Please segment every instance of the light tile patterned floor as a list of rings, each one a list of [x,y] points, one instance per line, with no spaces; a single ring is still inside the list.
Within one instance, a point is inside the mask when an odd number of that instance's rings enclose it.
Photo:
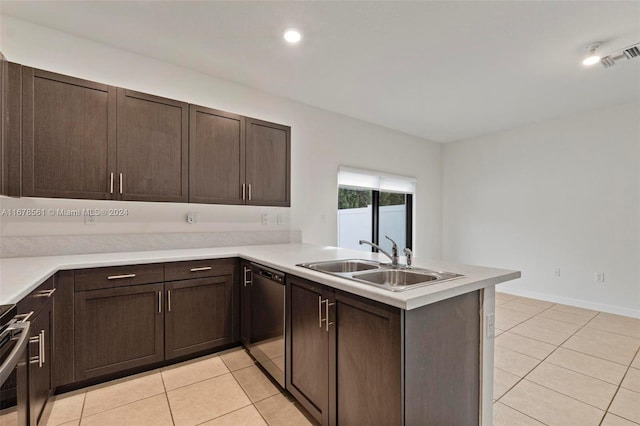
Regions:
[[[496,324],[494,392],[494,426],[541,425],[583,426],[594,425],[610,426],[639,425],[640,419],[640,320],[532,299],[496,293]],[[55,397],[49,405],[46,425],[235,425],[311,425],[297,404],[286,397],[263,375],[243,349],[234,349],[217,355],[205,357]],[[0,413],[0,426],[14,425],[15,412]]]
[[[494,426],[539,425],[579,426],[598,425],[607,426],[640,425],[640,319],[625,317],[496,292],[496,323],[494,393]]]

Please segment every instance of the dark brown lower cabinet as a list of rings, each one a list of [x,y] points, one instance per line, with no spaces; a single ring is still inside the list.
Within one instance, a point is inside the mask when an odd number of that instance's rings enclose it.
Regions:
[[[334,324],[330,329],[330,341],[333,346],[329,362],[330,380],[330,412],[335,413],[335,424],[346,425],[398,425],[402,423],[402,396],[400,392],[402,371],[401,358],[401,345],[400,310],[398,309],[336,291],[335,298],[335,317],[330,319]]]
[[[288,379],[287,388],[316,419],[325,425],[341,424],[346,425],[393,425],[401,423],[401,396],[399,392],[401,384],[400,313],[398,309],[342,293],[292,276],[288,281],[289,336]]]
[[[28,382],[29,380],[29,422],[31,426],[36,426],[47,402],[49,396],[52,390],[51,375],[52,371],[51,366],[52,317],[53,309],[53,304],[50,299],[35,317],[31,321],[29,345],[28,351],[29,355]]]
[[[163,301],[164,283],[159,283],[79,292],[75,292],[75,381],[78,381],[162,361],[164,357],[164,326]]]
[[[220,275],[211,277],[178,281],[165,283],[166,304],[165,323],[165,359],[170,359],[193,353],[215,348],[232,342],[232,323],[231,319],[232,305],[233,275]]]
[[[477,291],[407,311],[337,290],[290,275],[287,279],[287,390],[323,425],[478,425],[480,420],[480,296]]]
[[[287,352],[286,361],[286,388],[316,419],[324,424],[330,424],[329,417],[329,334],[326,330],[325,303],[332,298],[331,291],[311,282],[294,277],[287,277],[287,316],[286,348]]]

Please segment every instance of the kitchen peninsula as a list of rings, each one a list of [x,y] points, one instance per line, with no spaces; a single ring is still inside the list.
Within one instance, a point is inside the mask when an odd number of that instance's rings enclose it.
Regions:
[[[81,341],[80,306],[84,294],[119,291],[161,285],[147,283],[168,281],[168,266],[207,261],[223,263],[231,282],[229,321],[233,330],[223,339],[226,346],[238,344],[239,303],[241,280],[238,261],[254,262],[287,274],[287,313],[293,306],[297,320],[315,318],[316,329],[309,335],[300,335],[287,317],[287,388],[312,415],[323,424],[349,423],[377,416],[395,424],[421,424],[454,418],[457,424],[492,424],[492,402],[494,285],[520,277],[520,272],[434,261],[421,261],[415,266],[454,272],[464,277],[398,293],[296,266],[301,263],[356,258],[382,260],[377,254],[308,244],[270,245],[18,258],[0,260],[0,303],[17,303],[53,277],[55,291],[53,322],[53,390],[81,384],[88,378],[95,380],[105,377],[87,370],[70,371],[67,363],[83,355],[78,351],[87,343]],[[80,275],[129,265],[142,268],[146,265],[156,265],[159,276],[145,280],[139,274],[140,283],[127,282],[107,289],[102,286],[77,287]],[[301,371],[305,364],[299,361],[305,354],[294,351],[300,347],[291,339],[301,339],[326,349],[326,353],[315,354],[323,366]],[[318,310],[303,312],[302,307],[319,302],[316,293],[327,300],[327,315],[318,328]],[[305,389],[305,381],[316,374],[326,375],[326,384],[319,390]],[[163,297],[160,289],[158,310],[151,309],[156,322],[164,313],[162,307]],[[161,347],[161,356],[150,359],[146,366],[152,368],[166,361]],[[54,372],[59,364],[67,376]],[[103,371],[112,374],[117,371],[111,366]],[[69,328],[76,331],[75,337],[69,337]],[[124,376],[129,371],[123,368],[119,373]],[[133,363],[138,370],[145,365]],[[70,347],[60,347],[63,341]]]

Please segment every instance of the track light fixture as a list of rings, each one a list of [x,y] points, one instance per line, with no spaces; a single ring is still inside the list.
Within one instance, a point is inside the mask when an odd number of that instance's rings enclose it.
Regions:
[[[601,57],[596,53],[597,49],[603,44],[600,42],[595,42],[586,46],[588,53],[582,62],[586,66],[590,66],[596,64],[601,61]]]

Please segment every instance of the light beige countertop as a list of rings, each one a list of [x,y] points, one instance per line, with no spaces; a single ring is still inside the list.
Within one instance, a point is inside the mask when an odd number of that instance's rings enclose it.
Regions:
[[[368,259],[388,261],[385,256],[373,253],[331,247],[306,244],[266,245],[128,252],[0,259],[0,304],[16,303],[51,276],[60,270],[65,270],[112,266],[170,262],[203,259],[238,257],[338,289],[407,310],[412,309],[462,294],[491,286],[521,277],[521,273],[517,271],[498,269],[431,260],[416,260],[413,266],[447,271],[465,275],[465,277],[400,292],[393,292],[367,284],[361,283],[296,266],[300,263],[346,259]]]

